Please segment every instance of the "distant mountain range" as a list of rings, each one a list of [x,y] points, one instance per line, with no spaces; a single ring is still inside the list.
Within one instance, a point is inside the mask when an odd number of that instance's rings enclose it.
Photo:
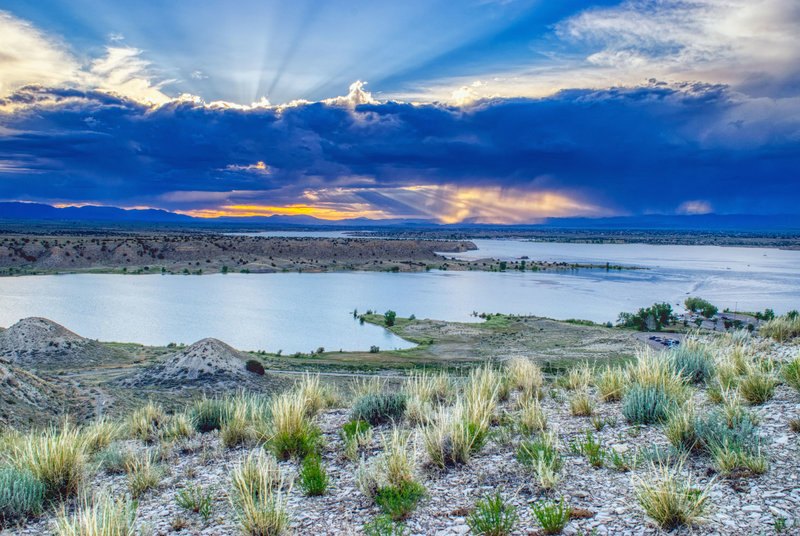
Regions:
[[[208,225],[221,224],[228,226],[235,224],[306,227],[310,226],[343,227],[352,228],[398,226],[447,228],[502,228],[607,229],[683,230],[785,232],[800,231],[800,215],[707,214],[699,215],[650,215],[595,218],[549,218],[538,224],[511,226],[491,225],[467,222],[447,225],[439,224],[433,220],[415,219],[387,219],[377,220],[362,218],[339,220],[324,220],[305,215],[287,216],[282,215],[247,217],[198,218],[157,209],[124,209],[109,206],[55,207],[42,203],[0,202],[0,220],[39,220],[125,222],[179,223]]]

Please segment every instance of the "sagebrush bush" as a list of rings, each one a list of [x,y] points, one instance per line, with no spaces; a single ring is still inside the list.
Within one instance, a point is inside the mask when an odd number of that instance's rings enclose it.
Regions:
[[[665,358],[669,363],[673,372],[682,376],[692,383],[699,383],[705,381],[714,374],[714,357],[710,350],[704,345],[688,337],[683,343],[676,348],[672,348],[667,352]]]
[[[374,425],[382,424],[393,421],[398,421],[402,418],[406,408],[406,397],[401,393],[379,393],[377,394],[368,394],[361,397],[357,400],[351,413],[351,420],[362,420]]]
[[[38,480],[44,484],[47,499],[65,499],[75,495],[80,489],[84,481],[88,459],[86,452],[86,444],[79,429],[65,422],[61,429],[49,428],[42,432],[33,432],[25,436],[14,452],[13,461],[18,468],[28,471]]]
[[[123,498],[112,499],[109,495],[104,493],[96,497],[90,502],[86,501],[72,514],[68,516],[64,510],[56,521],[56,528],[55,532],[57,536],[133,536],[136,532],[134,527],[136,518],[136,502]]]
[[[484,536],[507,536],[513,531],[518,519],[516,507],[506,501],[498,489],[494,494],[486,494],[484,498],[476,503],[476,507],[467,518],[467,524],[473,534]]]
[[[627,421],[632,424],[650,424],[664,422],[677,405],[677,401],[669,395],[669,393],[656,386],[642,386],[634,383],[624,395],[621,410]]]
[[[116,441],[104,449],[98,452],[94,455],[94,459],[102,470],[109,474],[121,474],[126,472],[126,468],[133,457],[133,453],[131,449]]]
[[[682,477],[683,463],[673,467],[651,464],[649,473],[643,476],[635,476],[633,480],[634,492],[635,497],[646,513],[661,527],[668,530],[683,525],[690,525],[704,520],[710,509],[710,485],[700,486],[694,486],[691,477]]]
[[[0,467],[0,528],[22,521],[30,517],[37,516],[43,511],[46,491],[45,485],[27,470],[21,470],[11,466]]]
[[[546,535],[551,535],[560,534],[569,521],[572,513],[572,509],[567,503],[564,497],[561,497],[559,501],[543,499],[531,503],[532,512]]]

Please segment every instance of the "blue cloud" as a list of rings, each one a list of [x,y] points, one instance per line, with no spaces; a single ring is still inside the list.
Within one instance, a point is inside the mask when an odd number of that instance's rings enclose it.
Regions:
[[[318,198],[359,203],[390,215],[431,215],[396,191],[409,186],[443,186],[449,188],[499,188],[517,192],[553,192],[612,213],[672,212],[685,209],[687,202],[708,204],[717,212],[796,213],[800,190],[800,142],[795,134],[800,124],[788,100],[747,98],[720,85],[668,85],[654,82],[642,87],[601,90],[567,90],[542,99],[489,99],[462,108],[436,104],[372,103],[351,107],[320,102],[285,107],[225,108],[178,100],[154,107],[103,92],[27,87],[0,101],[0,161],[0,199],[103,203],[126,206],[145,205],[167,209],[212,209],[230,203],[281,205],[306,202],[310,191]]]

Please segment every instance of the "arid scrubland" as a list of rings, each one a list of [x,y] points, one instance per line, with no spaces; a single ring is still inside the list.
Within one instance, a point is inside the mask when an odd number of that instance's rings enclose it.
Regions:
[[[738,332],[705,338],[691,337],[676,349],[663,352],[643,350],[628,365],[580,363],[556,377],[546,376],[535,362],[524,357],[474,367],[467,375],[451,376],[443,372],[417,372],[392,389],[381,378],[366,378],[337,389],[313,374],[299,377],[293,388],[271,395],[244,392],[199,398],[179,412],[168,412],[156,401],[145,402],[123,419],[103,418],[82,424],[70,422],[39,430],[4,430],[0,439],[0,520],[9,534],[108,535],[147,534],[244,534],[254,536],[288,534],[622,534],[764,534],[800,531],[800,410],[799,347]]]

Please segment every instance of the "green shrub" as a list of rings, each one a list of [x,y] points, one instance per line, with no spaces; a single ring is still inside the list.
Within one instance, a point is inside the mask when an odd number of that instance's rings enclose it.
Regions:
[[[676,406],[676,402],[667,392],[656,386],[642,386],[635,383],[624,395],[621,410],[627,421],[632,424],[649,424],[663,422]]]
[[[544,433],[535,439],[522,441],[517,449],[516,456],[520,464],[532,470],[538,478],[540,486],[544,489],[555,489],[560,479],[560,472],[563,466],[563,459],[556,445],[556,436],[552,433]]]
[[[365,536],[405,536],[408,534],[404,524],[393,522],[391,518],[384,514],[382,514],[375,517],[371,522],[364,524],[363,529]]]
[[[315,496],[324,495],[329,485],[329,478],[325,469],[321,462],[321,458],[317,455],[310,455],[303,460],[302,467],[299,474],[301,488],[307,496]]]
[[[370,444],[372,440],[372,427],[365,421],[355,420],[345,423],[340,434],[344,443],[345,456],[352,461],[357,459],[359,449]]]
[[[602,467],[606,456],[605,450],[599,440],[595,439],[591,431],[587,430],[584,437],[579,437],[575,440],[574,447],[576,451],[586,456],[590,464],[594,467]]]
[[[685,300],[684,304],[687,309],[693,312],[700,311],[705,318],[711,318],[718,312],[718,308],[709,302],[698,297],[690,297]]]
[[[471,512],[466,521],[473,534],[484,536],[508,536],[514,528],[518,519],[515,507],[505,501],[499,490],[493,495],[487,494],[484,499],[477,502],[475,509]]]
[[[22,470],[12,467],[2,467],[0,471],[0,528],[40,514],[43,510],[46,490],[44,485],[27,470]]]
[[[569,521],[573,509],[567,504],[565,499],[562,496],[559,501],[545,499],[537,501],[531,504],[532,511],[539,524],[541,525],[545,534],[550,535],[560,534]]]
[[[351,420],[363,420],[374,426],[380,424],[400,420],[405,412],[406,406],[406,400],[404,395],[400,393],[386,394],[387,393],[366,394],[357,400],[353,408],[351,416]]]
[[[246,370],[252,373],[263,376],[265,374],[265,370],[263,366],[259,361],[254,359],[246,360]]]
[[[374,501],[392,520],[397,521],[405,519],[417,506],[419,502],[425,495],[425,490],[418,482],[404,482],[397,485],[391,485],[379,488],[375,496]]]
[[[276,398],[272,403],[271,409],[272,419],[271,427],[272,433],[269,445],[279,460],[284,460],[293,456],[301,459],[317,452],[320,446],[322,437],[321,430],[313,422],[307,411],[308,407],[306,398],[300,393],[290,392]]]
[[[213,513],[213,493],[209,490],[205,490],[195,485],[190,485],[178,491],[176,495],[176,503],[182,508],[200,514],[207,521]]]

